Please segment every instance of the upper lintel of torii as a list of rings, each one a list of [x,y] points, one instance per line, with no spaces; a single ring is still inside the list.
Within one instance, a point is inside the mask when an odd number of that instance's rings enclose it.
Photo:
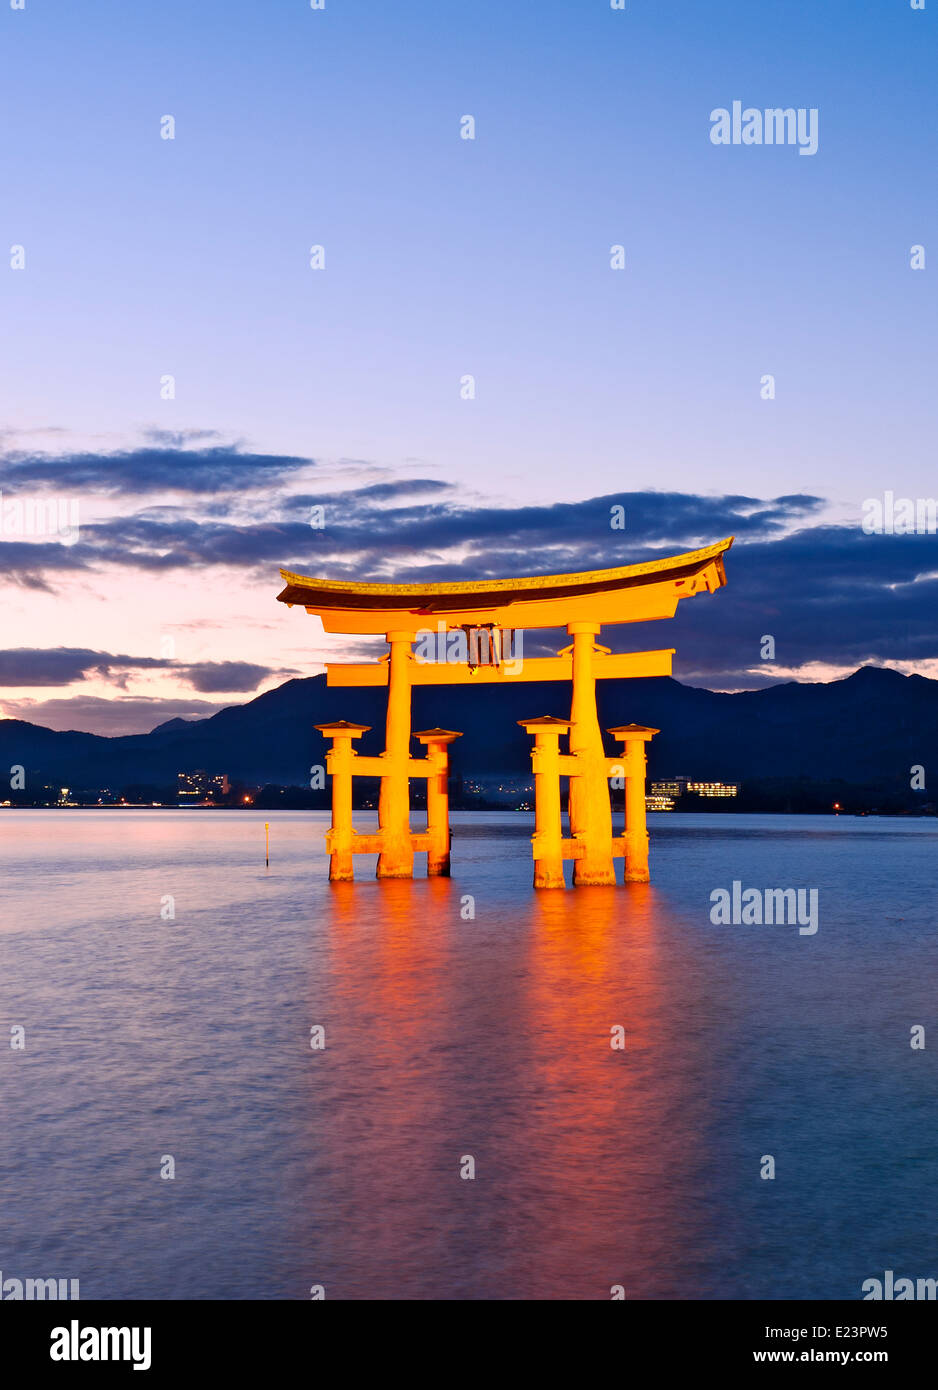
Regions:
[[[286,586],[278,596],[280,602],[305,606],[307,612],[320,617],[327,632],[343,634],[415,634],[440,623],[450,627],[489,625],[519,629],[552,629],[583,622],[600,626],[672,618],[680,599],[705,591],[712,593],[726,583],[723,557],[735,539],[731,537],[703,549],[632,565],[577,573],[507,579],[399,584],[316,579],[280,570]]]

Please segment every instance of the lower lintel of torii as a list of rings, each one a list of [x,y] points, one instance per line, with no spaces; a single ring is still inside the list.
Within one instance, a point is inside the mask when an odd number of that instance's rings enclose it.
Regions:
[[[572,653],[549,657],[508,659],[500,665],[481,665],[470,668],[465,662],[422,662],[414,660],[407,664],[409,681],[412,686],[553,681],[571,681],[573,674]],[[596,679],[671,676],[674,648],[651,651],[615,654],[593,654],[592,673]],[[373,663],[331,663],[326,666],[328,687],[386,686],[388,682],[388,661]]]

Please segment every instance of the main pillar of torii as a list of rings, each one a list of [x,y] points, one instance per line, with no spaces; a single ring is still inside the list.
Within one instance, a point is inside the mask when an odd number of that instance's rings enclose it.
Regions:
[[[726,583],[723,557],[733,542],[732,537],[700,550],[606,570],[511,579],[394,584],[316,579],[281,570],[285,586],[277,599],[321,619],[326,633],[383,636],[389,645],[384,659],[372,664],[327,664],[329,686],[386,686],[388,691],[385,749],[377,758],[356,755],[351,742],[366,729],[343,723],[316,726],[334,743],[329,758],[333,782],[334,825],[329,833],[332,878],[351,878],[354,854],[378,853],[377,877],[412,877],[414,852],[427,849],[429,873],[448,873],[447,744],[460,735],[453,730],[430,730],[418,735],[428,751],[423,759],[411,753],[411,693],[414,686],[554,681],[571,682],[570,718],[551,740],[562,765],[559,775],[569,776],[570,838],[561,841],[561,858],[574,859],[574,884],[614,884],[614,857],[626,858],[625,879],[647,878],[647,835],[644,828],[644,745],[656,731],[633,725],[610,731],[625,744],[618,762],[606,756],[596,708],[595,680],[670,675],[673,649],[614,654],[596,642],[604,626],[672,618],[681,599],[716,590]],[[351,828],[352,777],[380,777],[379,832],[360,835]],[[573,641],[553,657],[525,658],[512,634],[527,629],[565,629]],[[410,830],[409,779],[427,777],[428,830]],[[608,779],[624,777],[627,822],[625,836],[613,835]],[[564,886],[555,869],[534,878],[538,886]],[[466,644],[466,654],[454,661],[448,647],[454,638]],[[436,659],[421,658],[412,650],[416,641],[421,651],[435,645]],[[558,738],[569,726],[569,753],[560,754]],[[542,776],[539,784],[553,809],[554,797]],[[536,734],[541,721],[522,721]],[[538,830],[533,847],[537,863]]]

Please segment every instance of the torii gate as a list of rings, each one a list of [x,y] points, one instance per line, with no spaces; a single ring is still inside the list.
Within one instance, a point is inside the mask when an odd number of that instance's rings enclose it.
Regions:
[[[645,818],[645,745],[658,730],[631,724],[608,730],[624,746],[618,760],[606,757],[596,709],[596,679],[671,675],[673,648],[615,655],[595,643],[603,625],[660,620],[674,616],[679,600],[726,584],[723,556],[734,541],[731,537],[704,549],[638,564],[582,573],[467,582],[391,584],[309,578],[280,570],[286,586],[277,599],[321,618],[326,633],[385,635],[390,652],[376,664],[327,664],[328,686],[388,686],[385,751],[377,757],[358,756],[351,745],[370,727],[341,721],[315,726],[333,743],[326,760],[333,784],[333,820],[327,836],[331,881],[353,880],[354,854],[378,852],[378,878],[412,878],[414,852],[428,852],[428,876],[450,873],[447,785],[449,744],[461,734],[438,728],[411,734],[411,689],[415,685],[508,683],[512,681],[573,681],[569,720],[545,716],[520,722],[535,739],[532,757],[535,780],[536,829],[532,838],[536,887],[564,887],[563,859],[574,860],[574,884],[615,884],[614,857],[624,857],[626,882],[648,880],[648,841]],[[486,633],[486,651],[463,662],[416,660],[413,642],[435,633],[467,633],[476,643]],[[566,628],[573,642],[554,657],[506,660],[512,630]],[[377,776],[381,782],[378,833],[358,834],[352,824],[352,777]],[[410,829],[409,778],[427,777],[427,831]],[[608,778],[619,775],[625,782],[625,834],[613,836]],[[561,834],[559,777],[569,776],[569,838]],[[411,756],[410,741],[415,736],[427,747],[424,759]],[[569,733],[569,753],[560,752],[559,739]]]

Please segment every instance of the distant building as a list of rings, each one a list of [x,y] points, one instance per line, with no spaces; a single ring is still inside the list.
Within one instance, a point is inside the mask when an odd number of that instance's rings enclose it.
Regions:
[[[683,786],[687,779],[683,778],[651,782],[651,797],[677,798],[682,794]]]
[[[226,774],[209,775],[203,769],[190,772],[178,772],[177,777],[177,799],[179,805],[195,805],[209,803],[229,793],[229,782]]]
[[[735,797],[738,793],[738,784],[730,784],[717,781],[688,781],[686,785],[686,791],[707,797]]]
[[[660,796],[678,798],[687,793],[705,797],[734,797],[738,795],[739,783],[726,783],[719,781],[703,781],[690,779],[682,776],[671,779],[652,782],[650,790],[652,796]]]
[[[645,796],[646,811],[673,811],[675,806],[675,799],[669,795],[653,793]]]

